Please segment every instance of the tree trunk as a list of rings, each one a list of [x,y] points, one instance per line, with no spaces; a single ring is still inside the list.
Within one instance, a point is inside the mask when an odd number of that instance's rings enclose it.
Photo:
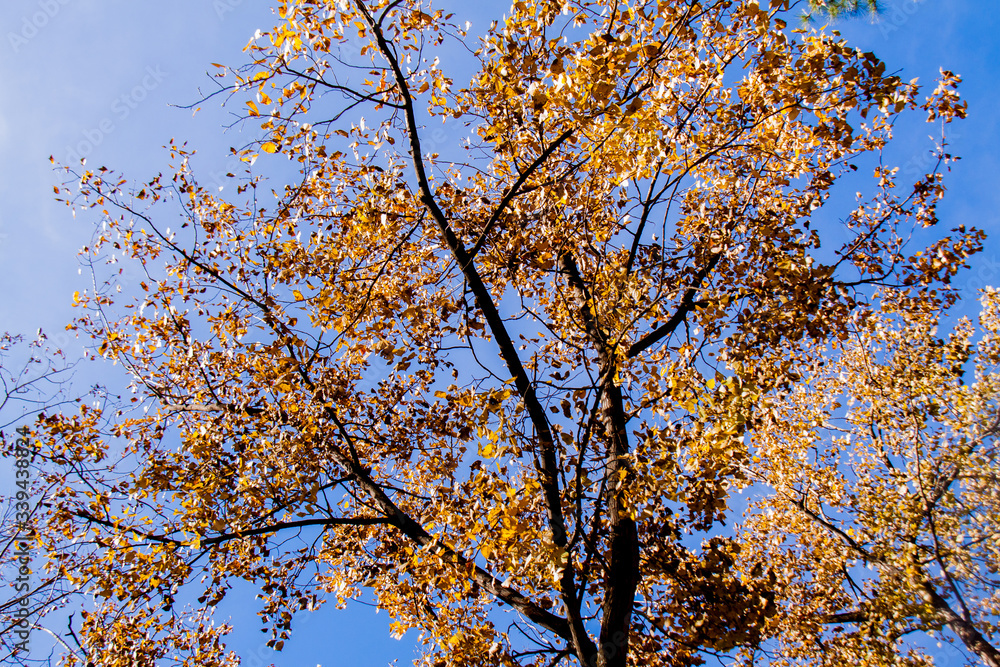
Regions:
[[[602,392],[600,418],[609,442],[605,458],[605,477],[607,481],[610,551],[602,613],[599,653],[596,657],[598,667],[624,667],[627,661],[631,620],[639,577],[640,553],[636,522],[629,515],[624,504],[624,488],[629,471],[628,461],[629,445],[621,388],[614,383],[616,366],[614,352],[600,327],[587,290],[572,254],[565,252],[560,255],[560,269],[567,275],[577,307],[588,337],[597,350],[601,376],[600,388]]]
[[[944,598],[938,594],[929,583],[925,582],[918,586],[918,591],[921,597],[934,611],[940,620],[960,638],[968,649],[974,653],[989,667],[1000,667],[1000,652],[976,629],[974,625],[955,612]]]

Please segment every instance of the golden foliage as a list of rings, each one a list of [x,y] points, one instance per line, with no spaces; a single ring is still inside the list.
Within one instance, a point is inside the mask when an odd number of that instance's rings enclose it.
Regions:
[[[787,29],[788,2],[520,0],[474,46],[456,18],[416,0],[288,0],[278,6],[279,25],[250,43],[248,66],[230,72],[245,122],[261,125],[260,141],[235,153],[247,166],[227,198],[199,183],[187,148],[172,145],[173,173],[136,186],[105,169],[80,173],[78,204],[99,211],[102,225],[85,256],[136,267],[142,280],[73,296],[84,312],[74,326],[134,378],[128,403],[47,416],[36,425],[46,460],[39,540],[54,579],[68,580],[98,597],[82,629],[81,662],[156,665],[175,653],[226,665],[221,630],[206,619],[236,579],[256,585],[273,647],[283,646],[295,611],[372,595],[397,632],[418,631],[428,664],[497,665],[571,663],[609,666],[698,664],[710,655],[814,663],[917,664],[924,659],[894,639],[871,643],[918,622],[934,632],[949,624],[913,592],[952,576],[975,588],[976,558],[996,559],[984,530],[945,493],[939,513],[922,510],[920,495],[943,471],[987,470],[985,423],[996,380],[957,385],[962,338],[936,347],[928,326],[956,297],[945,285],[984,239],[971,227],[931,236],[949,154],[915,184],[902,181],[885,150],[898,116],[924,110],[941,125],[965,114],[950,72],[929,99],[835,35]],[[881,428],[898,467],[887,470],[866,437],[847,442],[825,430],[835,417],[854,429]],[[946,574],[931,574],[925,554],[929,516],[947,524]],[[726,528],[735,491],[774,488],[739,530]],[[292,183],[273,192],[255,167],[290,163],[300,171]],[[879,567],[861,600],[844,586],[857,562]],[[835,506],[857,522],[846,541],[822,509]],[[910,447],[919,435],[937,472],[913,469]],[[529,646],[503,617],[506,608],[539,642]],[[831,403],[843,392],[861,392],[845,417]],[[194,610],[173,608],[180,590],[199,597]],[[993,488],[981,480],[966,491],[985,504]],[[834,627],[824,620],[857,608],[859,616]],[[465,87],[452,79],[470,61],[475,71]],[[967,603],[990,615],[992,596]],[[967,443],[950,450],[945,430]]]

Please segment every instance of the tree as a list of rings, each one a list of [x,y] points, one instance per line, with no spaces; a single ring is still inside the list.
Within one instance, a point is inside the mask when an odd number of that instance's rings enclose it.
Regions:
[[[80,402],[69,394],[74,364],[67,361],[62,351],[49,345],[47,336],[39,329],[34,340],[27,341],[24,336],[0,332],[0,454],[12,459],[11,491],[0,524],[0,569],[13,594],[0,602],[0,635],[4,649],[23,653],[29,646],[28,640],[38,615],[58,602],[66,593],[64,582],[50,580],[41,584],[31,576],[31,564],[34,554],[30,546],[35,536],[35,519],[40,509],[36,484],[31,470],[38,453],[32,445],[28,424],[45,410],[56,410]],[[4,663],[14,656],[4,653]]]
[[[828,664],[841,664],[871,653],[888,662],[901,635],[921,631],[939,634],[946,628],[986,665],[1000,665],[1000,652],[988,638],[997,634],[996,614],[1000,603],[998,497],[1000,426],[1000,292],[986,291],[979,338],[967,319],[945,338],[935,335],[940,319],[937,313],[881,313],[864,324],[832,363],[797,386],[770,416],[775,420],[762,429],[758,454],[765,463],[751,472],[778,491],[761,502],[762,510],[746,528],[748,552],[778,565],[788,618],[783,639],[798,651],[824,637],[824,625],[854,625],[856,631],[829,636],[824,648]]]
[[[277,649],[288,639],[293,611],[349,602],[367,590],[393,618],[395,632],[419,631],[428,664],[690,665],[722,653],[750,662],[800,620],[779,612],[777,573],[726,525],[731,496],[769,469],[751,458],[781,396],[793,390],[822,342],[840,338],[880,304],[872,290],[897,287],[899,311],[940,310],[956,299],[944,285],[983,241],[979,230],[958,228],[918,253],[915,239],[928,239],[950,155],[939,149],[938,167],[914,184],[902,183],[884,154],[896,116],[921,108],[942,125],[965,113],[950,72],[925,102],[871,53],[860,53],[836,36],[787,32],[788,3],[728,2],[517,2],[472,51],[459,19],[414,0],[327,2],[303,0],[278,6],[279,25],[250,44],[251,64],[230,73],[247,122],[261,123],[261,140],[235,151],[248,165],[231,199],[199,185],[188,149],[172,145],[173,173],[135,185],[106,168],[73,172],[69,203],[98,211],[102,227],[86,256],[112,266],[105,288],[73,297],[84,311],[74,327],[132,376],[131,394],[116,406],[47,413],[35,425],[44,461],[38,539],[52,577],[94,594],[67,665],[233,664],[211,611],[238,579],[260,587],[261,616]],[[256,168],[284,157],[299,169],[295,181],[272,191]],[[114,283],[121,262],[131,262],[147,275],[134,294]],[[477,70],[467,87],[457,87],[444,68],[462,68],[462,52]],[[432,123],[469,137],[463,146],[434,139]],[[344,62],[344,50],[359,40],[365,67]],[[851,205],[836,193],[860,186],[869,192]],[[815,646],[795,659],[822,661]]]
[[[881,9],[882,5],[876,0],[809,0],[807,16],[811,16],[815,13],[823,14],[835,19],[845,16],[854,16],[867,13],[876,15]]]

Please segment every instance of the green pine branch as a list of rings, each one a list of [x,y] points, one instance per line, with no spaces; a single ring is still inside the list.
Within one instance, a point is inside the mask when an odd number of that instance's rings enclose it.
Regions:
[[[874,15],[881,10],[881,0],[809,0],[809,8],[804,16],[805,20],[810,21],[820,16],[825,16],[832,19],[869,14]]]

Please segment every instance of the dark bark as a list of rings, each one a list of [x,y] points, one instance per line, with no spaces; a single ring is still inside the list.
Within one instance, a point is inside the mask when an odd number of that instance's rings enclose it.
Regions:
[[[627,457],[630,449],[621,389],[615,382],[616,369],[615,352],[601,328],[587,289],[572,255],[564,252],[560,257],[560,268],[568,278],[574,299],[589,340],[597,348],[600,371],[601,410],[600,418],[609,442],[605,457],[605,473],[608,491],[607,499],[610,541],[610,546],[601,621],[600,648],[597,664],[601,667],[624,667],[628,658],[629,639],[635,596],[640,576],[640,553],[636,522],[630,517],[624,505],[624,491],[630,471]]]
[[[567,641],[572,641],[573,635],[570,622],[543,609],[517,591],[498,582],[496,578],[455,551],[440,543],[436,543],[433,536],[416,521],[397,506],[379,484],[373,480],[365,469],[357,465],[348,455],[338,452],[334,454],[339,464],[354,473],[359,486],[368,494],[386,516],[388,521],[420,546],[427,547],[431,545],[455,564],[464,567],[472,566],[472,575],[477,584],[505,603],[516,609],[530,620]],[[340,420],[333,417],[343,439],[349,440],[351,437]]]
[[[918,565],[914,563],[919,576],[913,590],[929,607],[933,615],[933,620],[949,628],[960,638],[967,648],[978,656],[989,667],[1000,667],[1000,652],[982,635],[969,618],[956,612],[944,597],[940,595]],[[804,513],[837,537],[866,561],[877,564],[882,569],[904,579],[913,576],[890,561],[866,549],[852,537],[806,506],[804,501],[799,501],[798,506]]]
[[[987,667],[1000,667],[1000,651],[986,640],[982,633],[967,619],[956,613],[944,598],[927,582],[923,582],[918,587],[918,592],[921,597],[934,612],[938,620],[950,629],[960,638],[967,648],[978,656]]]
[[[703,282],[714,269],[721,258],[721,252],[711,256],[709,261],[696,275],[692,285],[685,291],[678,309],[668,321],[645,336],[631,346],[627,353],[627,358],[633,358],[642,352],[665,338],[675,331],[680,324],[684,322],[688,314],[697,307],[696,296]]]
[[[515,388],[523,401],[536,432],[535,460],[553,543],[568,553],[568,539],[558,483],[558,462],[553,434],[546,415],[493,299],[477,270],[472,255],[454,232],[447,217],[437,203],[424,167],[417,123],[411,94],[397,57],[385,37],[379,23],[374,20],[364,3],[357,0],[356,5],[364,17],[391,71],[402,103],[412,163],[419,190],[419,198],[436,223],[453,257],[462,271],[514,381]],[[570,643],[577,657],[586,664],[592,663],[597,649],[587,633],[580,612],[580,604],[573,567],[565,567],[560,582],[560,595],[565,608],[570,631]]]

